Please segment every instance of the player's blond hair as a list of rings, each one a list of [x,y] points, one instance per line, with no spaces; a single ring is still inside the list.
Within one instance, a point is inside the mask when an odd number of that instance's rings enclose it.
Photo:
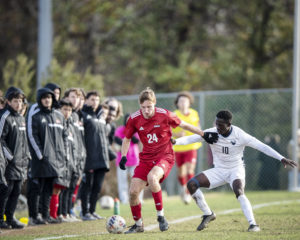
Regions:
[[[149,101],[154,102],[152,103],[156,104],[156,97],[154,91],[149,87],[148,87],[140,93],[139,99],[139,103],[141,104],[148,100]]]

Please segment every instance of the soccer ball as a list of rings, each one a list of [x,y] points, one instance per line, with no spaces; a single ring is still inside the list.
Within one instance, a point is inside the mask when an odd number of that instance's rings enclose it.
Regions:
[[[101,197],[99,201],[99,203],[102,209],[109,209],[113,208],[114,204],[114,200],[111,196],[105,195]]]
[[[124,233],[123,232],[126,227],[126,223],[123,217],[122,217],[118,215],[114,215],[110,217],[107,220],[106,224],[106,228],[109,233],[118,234]]]

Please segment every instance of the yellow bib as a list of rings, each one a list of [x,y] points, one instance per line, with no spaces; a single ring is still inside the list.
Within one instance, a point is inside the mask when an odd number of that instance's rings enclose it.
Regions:
[[[199,126],[199,116],[196,110],[190,108],[189,110],[189,114],[187,115],[183,115],[179,110],[175,110],[174,113],[183,121],[190,124],[195,126]],[[199,142],[198,143],[194,143],[186,145],[177,145],[173,146],[175,152],[182,152],[197,149],[201,147],[203,143]],[[178,127],[172,130],[173,133],[180,133],[178,132],[183,131],[185,132],[185,136],[193,135],[194,133],[181,129],[183,128]]]

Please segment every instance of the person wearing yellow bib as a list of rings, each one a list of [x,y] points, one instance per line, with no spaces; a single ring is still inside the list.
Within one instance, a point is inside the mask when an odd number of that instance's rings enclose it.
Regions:
[[[191,196],[188,191],[186,186],[188,181],[193,177],[196,165],[197,157],[197,149],[201,147],[202,143],[199,142],[186,145],[176,145],[172,147],[174,147],[176,162],[178,173],[178,180],[181,186],[180,193],[182,199],[185,204],[188,204],[191,200]],[[193,96],[189,92],[183,91],[178,94],[175,100],[175,105],[177,109],[174,112],[181,120],[192,125],[200,127],[200,121],[199,117],[198,112],[190,107],[194,100]],[[188,136],[194,134],[181,128],[177,127],[172,132],[174,139],[184,136]]]

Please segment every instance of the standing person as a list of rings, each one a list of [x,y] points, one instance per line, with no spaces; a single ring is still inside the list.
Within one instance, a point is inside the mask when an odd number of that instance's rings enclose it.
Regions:
[[[214,168],[206,170],[197,175],[189,181],[187,186],[190,193],[195,200],[197,205],[204,213],[202,221],[196,230],[200,231],[207,227],[208,223],[216,219],[216,215],[209,207],[200,188],[201,187],[212,189],[225,184],[229,183],[235,194],[237,199],[240,203],[243,212],[249,223],[248,231],[253,232],[261,231],[255,220],[252,208],[250,203],[244,192],[245,184],[245,168],[243,158],[244,147],[248,146],[258,150],[280,161],[286,167],[287,165],[293,167],[297,166],[296,162],[285,158],[276,151],[267,145],[263,143],[254,137],[248,134],[238,127],[231,124],[232,122],[232,113],[227,110],[222,110],[217,113],[215,123],[217,126],[206,130],[211,132],[218,133],[219,139],[217,143],[210,145],[213,156]],[[176,145],[183,145],[195,142],[203,141],[199,135],[193,135],[180,138],[176,140]]]
[[[31,181],[35,183],[30,186],[30,191],[28,194],[28,202],[30,202],[30,225],[48,223],[52,223],[51,218],[49,218],[49,206],[54,184],[56,179],[62,177],[64,173],[67,154],[67,136],[64,117],[59,111],[54,108],[54,103],[56,102],[54,94],[49,88],[42,88],[37,91],[37,99],[38,107],[33,111],[28,119],[27,126],[28,135],[32,160],[30,163],[30,173]],[[41,207],[42,219],[38,219],[39,198],[41,201]]]
[[[191,201],[191,197],[187,189],[186,185],[189,180],[194,177],[194,173],[196,165],[197,157],[197,149],[201,147],[202,143],[195,143],[183,146],[178,145],[174,146],[176,164],[178,169],[178,180],[181,186],[180,193],[183,202],[187,204]],[[178,116],[178,118],[194,126],[197,126],[201,128],[198,112],[190,107],[194,100],[193,96],[189,92],[183,91],[178,94],[175,100],[175,105],[177,109],[173,112]],[[176,128],[172,130],[172,134],[175,139],[184,136],[188,136],[194,134],[179,127]]]
[[[100,104],[100,97],[97,91],[91,91],[87,93],[86,100],[86,104],[83,108],[82,111],[84,122],[85,138],[85,142],[87,154],[86,162],[84,170],[84,173],[81,184],[81,204],[82,210],[81,217],[83,221],[91,220],[104,219],[96,213],[96,206],[98,195],[101,189],[105,174],[109,169],[108,141],[107,138],[106,124],[105,119],[108,116],[102,116],[108,112],[102,110]]]
[[[19,89],[15,87],[10,87],[7,91],[5,97],[7,101],[5,108],[1,110],[0,114],[1,118],[0,123],[0,135],[5,155],[8,162],[5,171],[5,176],[8,188],[6,194],[0,195],[0,228],[24,228],[25,225],[19,221],[13,216],[16,208],[18,199],[21,192],[22,184],[27,174],[27,167],[30,156],[27,142],[25,118],[21,114],[25,97],[23,92]],[[6,223],[3,218],[4,212],[6,215]]]
[[[126,233],[136,233],[144,231],[143,223],[141,213],[141,204],[139,200],[139,194],[148,184],[151,190],[157,212],[157,219],[161,231],[166,231],[168,228],[168,223],[164,215],[161,186],[160,183],[167,178],[174,163],[174,154],[171,141],[171,128],[179,126],[185,129],[204,136],[207,140],[212,142],[217,140],[213,134],[204,134],[202,130],[196,127],[182,121],[173,113],[165,109],[155,107],[156,103],[155,93],[149,88],[147,88],[140,93],[139,99],[140,109],[131,115],[127,122],[125,130],[125,137],[123,140],[121,151],[122,157],[119,165],[122,170],[126,169],[125,165],[127,161],[127,153],[129,149],[132,136],[137,132],[143,145],[143,149],[139,156],[140,158],[140,163],[135,169],[130,186],[130,205],[133,218],[135,223]]]
[[[78,145],[75,134],[75,128],[71,117],[73,109],[73,104],[65,98],[60,101],[60,110],[65,118],[68,137],[68,160],[66,163],[66,173],[67,185],[63,188],[59,197],[59,219],[64,222],[78,221],[75,217],[71,217],[70,212],[72,205],[72,195],[74,191],[78,178],[76,165],[77,159],[77,153]],[[51,213],[51,203],[50,205],[50,215]],[[57,212],[52,212],[55,214]]]
[[[130,146],[126,157],[127,157],[126,169],[125,171],[120,169],[121,168],[117,168],[118,190],[119,198],[121,203],[126,204],[130,203],[129,202],[129,198],[128,177],[128,172],[132,178],[134,172],[134,168],[138,165],[139,161],[139,147],[138,145],[139,141],[137,133],[132,136]],[[125,136],[125,126],[128,119],[130,115],[126,114],[124,118],[124,125],[120,126],[116,129],[115,134],[114,141],[115,145],[120,146],[119,149],[121,149],[122,142]],[[118,166],[122,156],[121,155],[121,151],[118,151],[117,154],[116,165]],[[140,200],[142,200],[143,196],[141,193]]]

